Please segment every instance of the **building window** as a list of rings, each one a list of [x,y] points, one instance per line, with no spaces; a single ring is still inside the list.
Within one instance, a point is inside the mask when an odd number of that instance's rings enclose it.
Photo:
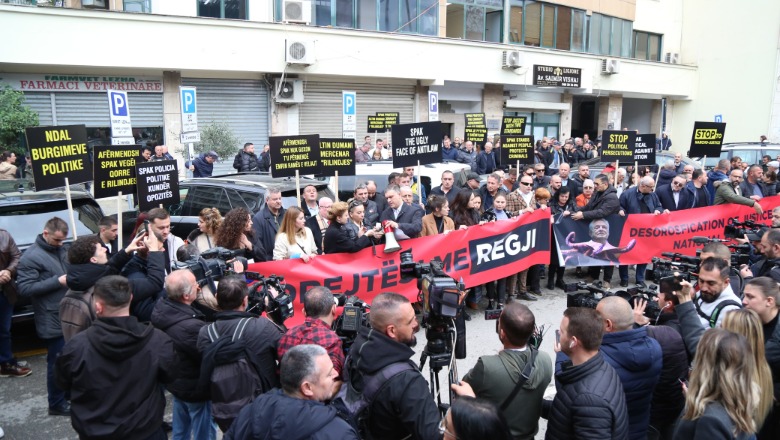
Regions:
[[[633,37],[634,45],[631,57],[642,60],[661,61],[661,43],[662,35],[639,31],[633,31]]]
[[[438,0],[312,0],[312,24],[319,26],[329,26],[345,28],[392,32],[401,32],[428,35],[438,35]],[[276,21],[282,21],[281,12],[283,0],[276,0]]]
[[[223,18],[232,19],[238,19],[247,20],[247,0],[198,0],[198,5],[197,12],[199,17]]]
[[[123,5],[124,11],[128,12],[147,13],[152,13],[151,4],[151,0],[124,0]]]
[[[593,13],[590,18],[587,47],[587,52],[598,55],[606,55],[618,57],[628,57],[631,52],[631,39],[627,36],[631,35],[632,29],[632,22],[613,17],[607,16],[601,14]]]

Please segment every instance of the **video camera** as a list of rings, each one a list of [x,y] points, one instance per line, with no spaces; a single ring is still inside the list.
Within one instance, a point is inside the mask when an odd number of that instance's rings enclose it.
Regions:
[[[248,280],[256,281],[250,288],[247,311],[258,316],[265,312],[270,319],[285,330],[284,321],[294,315],[293,299],[285,290],[284,276],[271,275],[266,277],[256,272],[245,272],[244,274]]]
[[[592,284],[588,284],[584,282],[578,282],[576,283],[565,284],[564,291],[567,295],[567,307],[585,307],[595,309],[599,301],[605,297],[615,295],[602,287],[601,281]]]
[[[238,253],[244,251],[233,251],[220,247],[216,247],[203,252],[199,256],[193,257],[183,262],[175,261],[172,262],[172,270],[188,269],[193,273],[200,287],[208,284],[212,291],[216,293],[216,287],[215,282],[225,276],[236,274],[234,269],[232,263]]]
[[[341,294],[334,294],[334,300],[337,306],[343,307],[342,312],[338,318],[333,323],[332,328],[342,341],[344,353],[347,354],[351,346],[355,340],[361,327],[369,328],[369,322],[370,306],[356,296],[348,296]]]
[[[750,256],[751,244],[738,244],[732,243],[730,239],[723,240],[714,238],[704,237],[693,237],[694,243],[701,244],[705,244],[713,242],[723,243],[732,251],[730,265],[737,268],[744,264],[750,264]],[[700,260],[701,249],[696,251],[697,256]],[[742,239],[742,236],[737,237]]]
[[[653,262],[652,278],[653,282],[657,284],[661,283],[661,280],[667,277],[672,276],[676,273],[680,274],[682,278],[689,282],[694,283],[697,276],[696,272],[700,264],[700,258],[671,253],[661,253],[669,259],[653,257],[651,261]]]
[[[454,318],[457,314],[460,303],[460,293],[466,289],[462,282],[457,282],[443,271],[443,262],[437,258],[426,264],[414,262],[411,249],[400,253],[400,270],[402,278],[418,278],[417,285],[422,294],[424,309],[424,321],[429,316],[440,316]]]
[[[751,220],[746,220],[742,222],[738,222],[738,217],[729,218],[729,222],[724,229],[724,237],[728,239],[741,238],[748,234],[758,234],[764,225],[762,225]]]

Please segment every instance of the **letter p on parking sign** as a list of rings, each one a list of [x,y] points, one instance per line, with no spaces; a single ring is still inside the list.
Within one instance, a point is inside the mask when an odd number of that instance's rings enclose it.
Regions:
[[[196,87],[188,87],[180,86],[180,93],[181,111],[182,119],[182,133],[194,132],[198,131],[197,116],[196,91]]]
[[[109,100],[111,115],[114,116],[123,116],[125,117],[129,116],[127,101],[127,96],[126,92],[110,90],[108,93],[109,95]]]
[[[438,92],[434,91],[428,91],[429,115],[429,121],[439,121],[438,102]]]
[[[132,129],[129,111],[127,93],[123,91],[107,90],[110,112],[110,125],[113,138],[128,138],[132,142]]]

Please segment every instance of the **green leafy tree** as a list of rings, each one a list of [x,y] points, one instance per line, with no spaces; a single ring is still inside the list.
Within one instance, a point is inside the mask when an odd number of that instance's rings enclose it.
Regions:
[[[201,141],[195,144],[195,149],[197,153],[205,153],[212,150],[216,152],[222,160],[234,157],[240,147],[240,140],[235,134],[228,124],[224,122],[215,122],[201,129]]]
[[[20,139],[26,127],[35,126],[39,125],[39,118],[37,113],[24,104],[25,98],[23,92],[14,90],[7,85],[0,90],[0,149],[13,151],[19,155],[24,154],[25,149]]]

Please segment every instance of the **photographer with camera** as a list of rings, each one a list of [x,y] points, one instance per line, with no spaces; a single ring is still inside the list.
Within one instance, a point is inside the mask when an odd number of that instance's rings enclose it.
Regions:
[[[687,281],[677,278],[675,284],[672,288],[680,303],[675,309],[679,319],[683,337],[690,359],[694,356],[699,339],[707,328],[720,327],[724,316],[728,311],[742,308],[742,302],[734,293],[729,282],[729,264],[721,258],[709,257],[702,261],[699,271],[698,282],[700,291],[693,293],[693,286]]]
[[[492,403],[497,407],[506,419],[514,439],[533,439],[538,431],[538,423],[541,413],[544,393],[552,378],[552,362],[548,354],[539,350],[529,343],[535,329],[535,317],[528,307],[516,301],[507,305],[502,311],[498,321],[497,332],[499,341],[503,344],[503,349],[498,354],[480,357],[473,369],[466,374],[460,384],[454,384],[450,387],[457,394],[474,396]]]
[[[379,375],[384,375],[384,380],[368,403],[368,422],[366,428],[372,438],[435,440],[442,439],[438,428],[441,416],[432,395],[428,392],[427,383],[414,362],[409,359],[415,354],[411,347],[416,345],[415,334],[420,328],[410,301],[404,296],[394,293],[382,293],[374,298],[371,305],[370,329],[362,328],[346,361],[344,372],[345,384],[360,393],[364,392],[364,385]]]
[[[767,276],[780,283],[780,229],[773,228],[765,232],[761,238],[760,245],[764,258],[760,260],[749,269],[745,264],[740,270],[740,275],[747,280],[757,277]]]
[[[338,377],[341,377],[345,356],[342,346],[342,342],[338,335],[331,329],[335,318],[337,309],[333,294],[329,288],[318,286],[306,292],[302,299],[304,307],[305,322],[288,330],[281,338],[277,350],[278,358],[282,359],[285,353],[295,346],[306,344],[315,344],[323,347],[330,357]]]

